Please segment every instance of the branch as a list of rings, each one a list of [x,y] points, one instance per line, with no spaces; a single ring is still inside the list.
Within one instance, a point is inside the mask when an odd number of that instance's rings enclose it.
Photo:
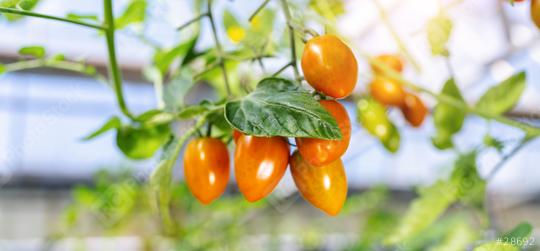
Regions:
[[[177,31],[179,31],[187,27],[196,22],[201,20],[201,19],[205,17],[209,17],[209,12],[204,12],[206,13],[202,13],[195,17],[191,19],[182,25],[177,28]]]
[[[295,27],[291,26],[292,19],[288,3],[288,0],[281,0],[283,11],[285,15],[286,21],[289,31],[289,37],[291,49],[291,64],[293,68],[294,72],[295,80],[296,80],[300,79],[300,75],[297,63],[296,46],[295,36],[294,32],[294,28]]]
[[[412,82],[407,80],[399,73],[395,71],[388,66],[377,59],[364,55],[370,63],[381,69],[385,75],[394,80],[398,81],[407,87],[417,91],[426,93],[433,97],[439,101],[450,105],[481,117],[485,119],[492,120],[523,130],[529,137],[540,136],[540,128],[535,127],[524,123],[507,118],[501,115],[492,114],[469,106],[460,100],[448,95],[436,93],[423,87],[417,85]]]
[[[225,85],[227,94],[229,96],[231,96],[231,91],[228,78],[225,62],[224,52],[217,33],[217,30],[212,11],[212,0],[208,0],[207,10],[209,19],[211,24],[212,32],[217,51],[217,59],[221,68]]]
[[[495,165],[491,172],[487,175],[486,180],[492,180],[495,176],[504,166],[508,160],[509,160],[514,156],[530,142],[535,138],[525,136],[527,137],[522,139],[518,145],[511,151],[503,156],[501,160]]]
[[[255,11],[250,17],[249,20],[251,22],[265,7],[270,1],[271,0],[265,0]]]
[[[0,7],[0,13],[6,13],[19,15],[24,16],[36,17],[39,18],[53,20],[69,23],[101,30],[105,30],[107,28],[102,26],[93,24],[86,23],[81,21],[70,19],[58,17],[49,15],[36,13],[28,11],[9,8]]]
[[[121,73],[119,69],[117,60],[116,56],[115,41],[115,29],[113,12],[112,5],[112,0],[103,0],[105,22],[107,29],[105,29],[105,35],[107,44],[109,63],[109,78],[112,78],[113,84],[115,91],[117,101],[121,111],[125,115],[129,118],[133,119],[134,117],[128,108],[124,99],[122,83],[122,78]]]

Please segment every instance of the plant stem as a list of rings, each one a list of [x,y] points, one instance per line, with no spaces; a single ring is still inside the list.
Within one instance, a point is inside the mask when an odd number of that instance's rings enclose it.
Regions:
[[[196,22],[201,20],[202,18],[207,17],[209,16],[209,12],[204,12],[206,13],[202,13],[195,17],[191,19],[182,25],[177,28],[178,32],[179,31],[187,27]]]
[[[270,1],[271,0],[264,0],[264,1],[255,11],[250,17],[249,20],[251,22],[265,7]]]
[[[504,155],[500,161],[496,164],[492,170],[488,175],[486,178],[487,181],[492,180],[495,176],[502,168],[506,163],[509,160],[514,156],[530,142],[535,138],[525,136],[527,137],[522,139],[518,145],[510,152]]]
[[[291,50],[291,64],[293,68],[294,72],[295,80],[301,79],[300,78],[300,76],[297,62],[296,45],[294,29],[295,28],[291,25],[292,19],[288,3],[288,0],[281,0],[283,11],[285,15],[286,21],[288,27],[289,33],[289,38]]]
[[[493,120],[498,122],[504,124],[523,130],[526,134],[532,137],[535,136],[540,136],[540,128],[534,127],[530,125],[504,117],[504,116],[493,114],[469,106],[465,103],[460,100],[448,95],[436,93],[430,90],[423,87],[417,85],[403,78],[401,74],[395,71],[385,64],[378,59],[363,55],[368,59],[368,61],[372,64],[382,69],[383,73],[390,78],[400,82],[405,85],[405,86],[414,90],[423,92],[428,94],[435,98],[439,101],[453,106],[457,108],[476,115],[489,120]]]
[[[282,67],[277,71],[273,74],[272,75],[272,76],[276,76],[283,72],[286,69],[291,66],[292,66],[292,62],[290,62],[288,63]]]
[[[30,60],[20,61],[4,65],[5,67],[5,73],[45,67],[75,72],[79,73],[96,78],[98,80],[104,83],[108,83],[107,82],[106,78],[100,74],[96,72],[91,72],[87,71],[88,66],[82,63],[73,62],[67,61],[54,61],[43,59],[36,59]]]
[[[217,30],[212,10],[212,0],[208,0],[207,5],[208,10],[207,11],[209,20],[211,25],[212,31],[213,36],[217,51],[217,59],[221,68],[224,82],[226,88],[227,96],[231,96],[231,91],[228,78],[225,62],[224,52],[217,33]]]
[[[378,9],[380,17],[383,22],[383,23],[387,28],[391,34],[398,46],[400,50],[411,64],[413,65],[414,69],[418,72],[422,71],[421,70],[420,66],[410,52],[403,41],[398,34],[392,25],[386,11],[379,2],[378,0],[373,0],[373,1]]]
[[[0,13],[7,13],[25,16],[29,16],[34,17],[46,19],[59,21],[78,25],[92,28],[100,30],[105,30],[106,28],[102,26],[93,24],[86,23],[81,21],[63,18],[44,14],[36,13],[28,11],[9,8],[0,7]]]
[[[125,115],[129,118],[133,119],[134,117],[127,107],[123,94],[122,79],[121,73],[119,69],[117,60],[116,56],[115,39],[115,29],[112,2],[112,0],[103,0],[104,9],[105,23],[107,28],[105,31],[105,35],[107,44],[109,63],[109,78],[112,78],[113,85],[115,90],[116,98],[121,111]]]

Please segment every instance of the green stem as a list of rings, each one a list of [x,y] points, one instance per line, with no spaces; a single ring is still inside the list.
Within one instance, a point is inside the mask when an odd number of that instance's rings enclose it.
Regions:
[[[228,78],[225,62],[224,52],[217,33],[217,30],[212,10],[212,0],[208,0],[207,6],[208,10],[207,11],[209,20],[211,24],[212,32],[217,51],[217,59],[219,63],[220,68],[221,68],[227,94],[227,96],[231,96],[231,91]]]
[[[411,64],[413,65],[414,69],[418,72],[422,71],[421,70],[420,66],[412,55],[399,35],[392,25],[386,11],[379,2],[378,0],[373,0],[379,11],[379,14],[383,23],[387,28],[391,34],[398,46],[400,50]]]
[[[485,180],[492,180],[495,176],[502,168],[506,163],[509,160],[514,156],[530,142],[535,138],[529,137],[524,137],[520,142],[512,151],[502,157],[502,159],[496,164],[492,170],[488,175]]]
[[[265,7],[270,1],[271,0],[264,0],[264,1],[255,11],[250,17],[249,20],[251,22]]]
[[[195,17],[191,19],[182,25],[177,28],[178,32],[179,31],[187,27],[196,22],[201,20],[202,18],[210,16],[208,12],[204,12],[206,13],[202,13]]]
[[[29,16],[34,17],[46,19],[59,21],[69,23],[75,24],[100,30],[105,30],[106,28],[102,26],[93,24],[86,23],[81,21],[63,18],[44,14],[36,13],[28,11],[9,8],[0,7],[0,13],[7,13],[25,16]]]
[[[288,2],[287,0],[281,0],[283,11],[285,15],[286,21],[288,27],[289,33],[289,38],[291,50],[291,64],[293,68],[294,72],[295,80],[296,80],[300,79],[300,75],[298,67],[297,60],[296,45],[294,27],[290,24],[292,24],[292,19],[289,7]]]
[[[400,82],[409,88],[426,93],[434,97],[439,101],[453,106],[469,113],[475,114],[485,119],[496,121],[500,123],[508,125],[523,130],[527,135],[531,136],[540,136],[540,128],[534,127],[530,125],[517,121],[508,118],[503,116],[489,113],[470,106],[460,100],[448,95],[436,93],[430,90],[423,87],[417,85],[403,78],[401,74],[395,71],[385,64],[379,60],[375,58],[368,56],[363,56],[367,58],[370,63],[383,70],[383,73],[390,78]]]
[[[50,68],[63,70],[75,72],[79,73],[96,78],[98,80],[104,83],[108,83],[107,82],[106,78],[99,73],[95,72],[88,71],[88,66],[84,64],[80,63],[65,61],[54,61],[43,59],[36,59],[32,60],[19,61],[14,63],[6,64],[5,67],[5,73],[45,67]]]
[[[107,29],[105,29],[105,35],[107,44],[109,63],[109,76],[112,80],[115,91],[117,101],[121,111],[125,115],[129,118],[133,119],[134,117],[132,113],[130,112],[124,99],[121,72],[120,72],[116,56],[115,39],[115,29],[114,18],[113,13],[112,0],[103,0],[104,10],[105,22]]]

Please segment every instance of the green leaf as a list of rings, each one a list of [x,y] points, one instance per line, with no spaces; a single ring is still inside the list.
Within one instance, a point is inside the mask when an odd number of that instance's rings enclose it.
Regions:
[[[521,247],[525,245],[527,241],[528,237],[529,238],[533,231],[533,227],[531,224],[527,223],[523,222],[525,223],[520,223],[520,224],[510,231],[506,233],[501,237],[502,241],[513,245],[517,247]]]
[[[442,242],[430,249],[430,251],[465,251],[469,245],[475,241],[478,237],[477,233],[468,225],[462,222],[460,222],[451,228],[450,232],[447,234]]]
[[[483,244],[480,246],[476,247],[473,251],[519,251],[520,249],[510,244],[503,242],[490,242],[488,243]]]
[[[212,105],[208,101],[204,101],[200,103],[200,104],[188,106],[180,110],[179,114],[178,112],[178,118],[186,120],[195,118],[195,117],[203,114],[211,109]]]
[[[478,175],[476,162],[477,154],[476,150],[468,153],[459,156],[459,157],[455,163],[455,166],[451,176],[451,180],[456,188],[458,198],[465,204],[479,208],[483,208],[487,182]]]
[[[117,140],[117,145],[122,152],[128,157],[134,159],[146,159],[152,157],[159,148],[169,140],[171,133],[169,124],[146,128],[147,127],[139,127],[125,126],[118,129],[116,140]]]
[[[244,27],[243,28],[234,16],[229,10],[225,10],[223,16],[223,23],[225,27],[227,35],[228,35],[229,39],[235,43],[238,43],[244,39],[246,35],[246,31]]]
[[[249,135],[265,136],[302,137],[326,139],[340,139],[342,136],[339,128],[334,118],[306,91],[301,89],[300,86],[288,80],[279,78],[266,78],[259,83],[255,91],[246,96],[240,100],[228,102],[225,106],[225,116],[227,120],[232,126]]]
[[[329,15],[333,16],[337,16],[341,15],[345,13],[345,8],[344,1],[342,0],[310,0],[309,5],[309,7],[313,9],[320,15],[324,17],[326,17]]]
[[[165,85],[164,90],[163,97],[165,104],[165,109],[163,110],[173,113],[179,112],[179,109],[185,106],[185,97],[196,83],[193,79],[193,77],[188,70],[182,70],[179,74],[172,79],[169,83]]]
[[[430,45],[431,49],[433,55],[438,56],[444,56],[446,57],[450,55],[447,49],[447,44],[449,40],[452,31],[453,25],[452,20],[449,19],[445,14],[441,13],[440,15],[428,21],[427,27],[427,31],[428,41]]]
[[[467,113],[464,110],[443,102],[439,102],[434,108],[433,117],[434,122],[437,133],[432,139],[434,146],[440,149],[446,149],[453,146],[452,139],[453,135],[461,130],[465,118]],[[445,84],[440,94],[457,99],[465,104],[465,102],[458,87],[453,79],[449,79]]]
[[[369,133],[378,138],[385,148],[390,152],[395,153],[399,149],[400,143],[400,135],[397,128],[388,117],[385,107],[372,98],[367,98],[365,99],[361,99],[357,104],[357,119],[361,124]]]
[[[488,134],[486,134],[483,139],[483,142],[485,146],[495,148],[500,154],[504,148],[504,143],[500,140]]]
[[[91,21],[98,22],[98,16],[95,14],[87,14],[77,13],[71,12],[66,15],[66,18],[69,19],[81,21]]]
[[[170,123],[175,117],[175,115],[170,113],[154,109],[156,110],[150,110],[136,117],[135,120],[140,122],[144,124],[146,126],[153,126],[165,124]]]
[[[194,35],[194,36],[172,48],[165,50],[160,50],[156,51],[153,59],[155,66],[159,69],[162,74],[165,74],[169,69],[175,60],[183,56],[181,66],[185,65],[190,62],[199,55],[194,51],[199,37],[199,33]]]
[[[86,136],[81,139],[85,141],[93,139],[101,135],[110,130],[119,128],[123,125],[119,117],[115,116],[111,118],[104,124],[99,128],[93,132]]]
[[[398,224],[394,231],[385,240],[385,244],[390,245],[402,242],[414,236],[434,223],[457,198],[456,194],[456,190],[453,183],[446,181],[439,181],[434,184],[420,190],[420,196],[413,201],[410,207],[407,211],[400,224]]]
[[[511,109],[516,105],[525,89],[526,85],[526,72],[521,72],[515,75],[514,75],[495,86],[491,87],[478,101],[476,105],[478,109],[493,115],[499,115],[504,113]]]
[[[26,56],[31,56],[37,58],[42,58],[45,56],[46,52],[44,47],[40,46],[26,46],[28,47],[23,47],[19,49],[18,53],[21,55]]]
[[[141,23],[144,21],[146,14],[146,10],[147,4],[146,0],[132,0],[120,17],[115,20],[115,27],[117,30],[125,28],[129,25],[137,23]]]
[[[5,65],[1,64],[0,65],[0,75],[1,75],[6,72],[6,68]]]

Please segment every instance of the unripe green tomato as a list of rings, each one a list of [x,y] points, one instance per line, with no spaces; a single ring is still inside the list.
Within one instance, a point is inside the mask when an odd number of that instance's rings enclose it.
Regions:
[[[376,101],[370,98],[361,100],[357,103],[358,115],[358,120],[367,131],[371,134],[375,136],[380,139],[386,139],[390,134],[390,122],[388,119],[386,112],[386,108]]]

